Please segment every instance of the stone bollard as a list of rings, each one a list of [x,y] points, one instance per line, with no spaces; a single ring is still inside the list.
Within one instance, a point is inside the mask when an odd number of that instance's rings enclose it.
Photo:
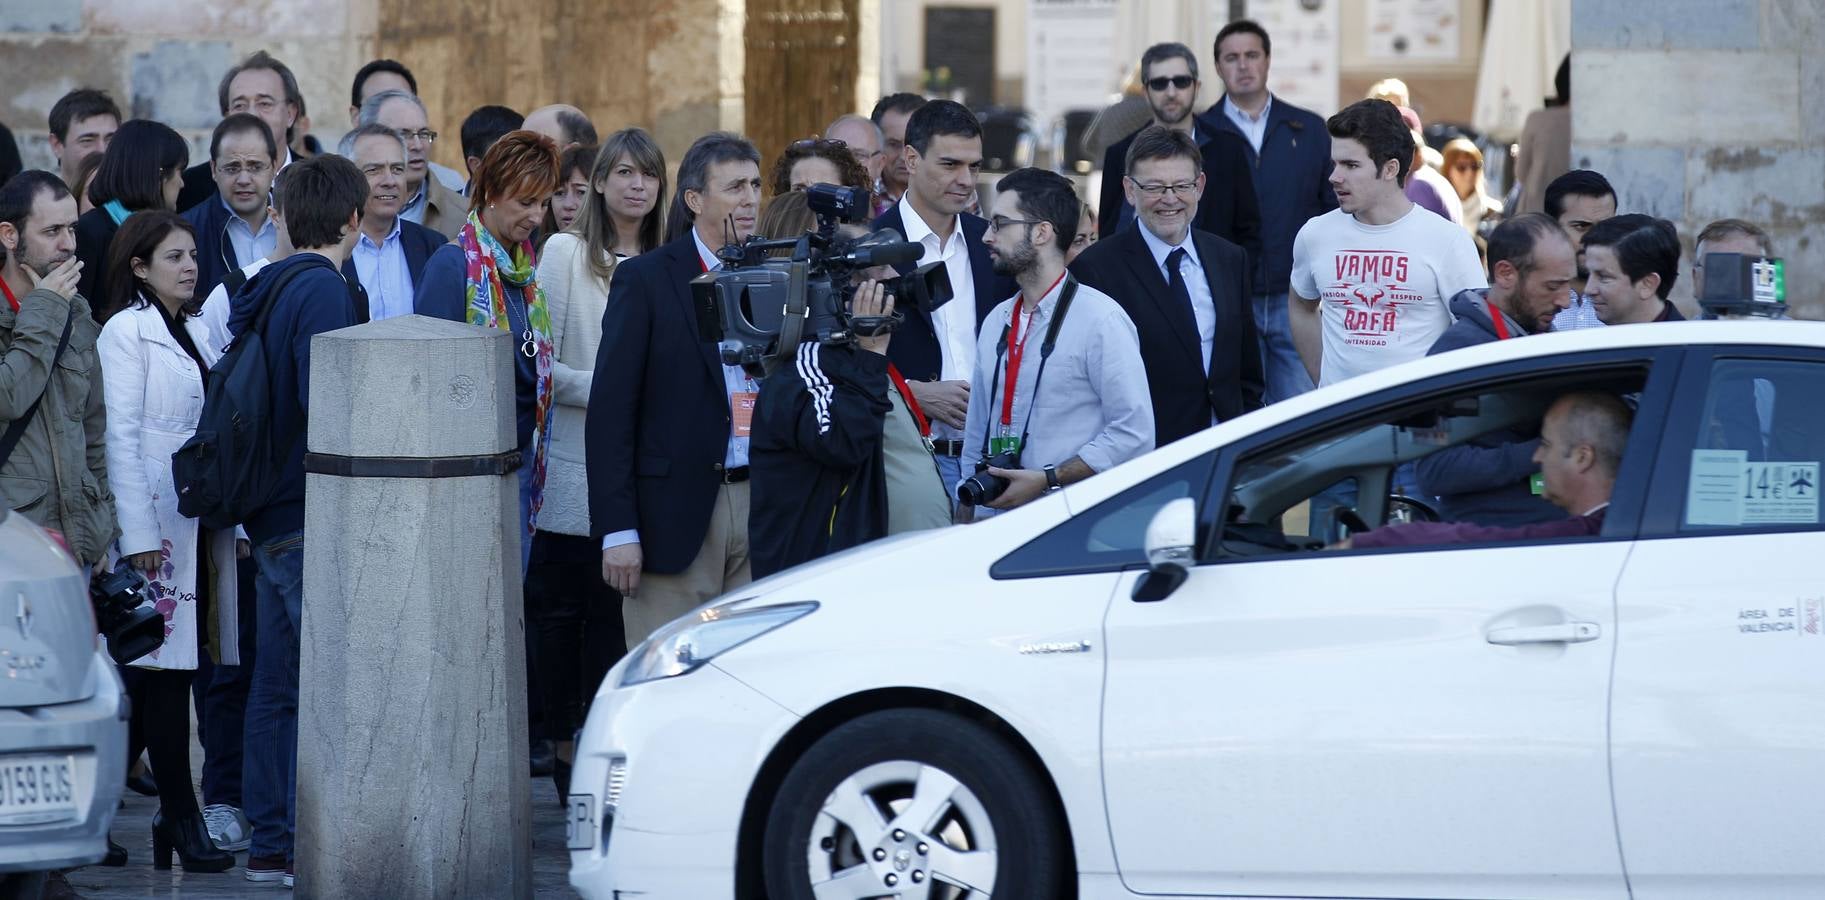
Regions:
[[[312,342],[298,738],[296,834],[297,896],[310,898],[530,898],[531,880],[526,698],[512,336],[433,318],[406,316],[320,334]]]

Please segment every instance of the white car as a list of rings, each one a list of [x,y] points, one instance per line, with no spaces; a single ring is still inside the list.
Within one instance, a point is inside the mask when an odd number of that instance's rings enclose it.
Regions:
[[[1825,450],[1825,324],[1753,321],[1639,325],[1496,342],[1417,361],[1301,396],[1208,430],[985,523],[889,539],[782,573],[707,605],[661,630],[607,674],[582,736],[571,790],[572,884],[588,898],[1020,897],[1705,898],[1825,897],[1825,552],[1817,485]],[[1390,500],[1390,475],[1400,464],[1502,429],[1536,427],[1550,400],[1570,390],[1609,390],[1637,410],[1601,535],[1519,543],[1321,552],[1307,503],[1340,479],[1355,480],[1354,524],[1425,515],[1425,503]]]

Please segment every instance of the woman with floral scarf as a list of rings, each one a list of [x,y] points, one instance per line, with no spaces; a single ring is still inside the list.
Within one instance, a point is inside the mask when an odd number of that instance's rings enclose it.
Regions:
[[[439,248],[427,261],[416,291],[415,310],[418,314],[504,330],[513,335],[518,445],[522,455],[520,474],[522,575],[529,558],[533,525],[541,505],[549,440],[548,417],[552,406],[554,349],[551,322],[545,297],[534,278],[536,262],[533,238],[560,180],[558,149],[551,139],[523,129],[506,134],[488,150],[470,185],[470,209],[467,221],[451,243]]]

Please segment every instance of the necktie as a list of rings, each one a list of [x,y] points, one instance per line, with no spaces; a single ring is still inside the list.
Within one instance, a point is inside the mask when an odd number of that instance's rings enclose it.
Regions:
[[[1169,278],[1169,284],[1183,314],[1182,322],[1196,328],[1196,319],[1187,283],[1181,269],[1188,256],[1187,250],[1178,247],[1169,253],[1166,262]]]

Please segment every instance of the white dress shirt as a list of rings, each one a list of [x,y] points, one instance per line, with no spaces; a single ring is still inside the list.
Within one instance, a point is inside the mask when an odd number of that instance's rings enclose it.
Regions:
[[[1168,245],[1143,224],[1140,231],[1162,274],[1170,287],[1171,273],[1167,268],[1167,259],[1173,250],[1183,248],[1187,254],[1180,263],[1180,269],[1187,285],[1200,344],[1204,370],[1208,375],[1211,360],[1216,322],[1216,312],[1208,281],[1189,230],[1180,245]]]
[[[954,217],[950,239],[941,241],[914,209],[908,197],[902,197],[899,206],[908,241],[921,244],[923,248],[919,266],[942,260],[952,288],[952,299],[931,314],[942,357],[941,379],[947,381],[971,381],[977,354],[976,298],[970,258],[960,217]],[[933,438],[950,441],[961,436],[958,430],[935,420],[931,422]]]
[[[1225,114],[1232,123],[1236,125],[1258,154],[1261,149],[1265,137],[1269,114],[1273,102],[1271,93],[1257,116],[1251,116],[1236,105],[1226,94],[1221,104]]]

